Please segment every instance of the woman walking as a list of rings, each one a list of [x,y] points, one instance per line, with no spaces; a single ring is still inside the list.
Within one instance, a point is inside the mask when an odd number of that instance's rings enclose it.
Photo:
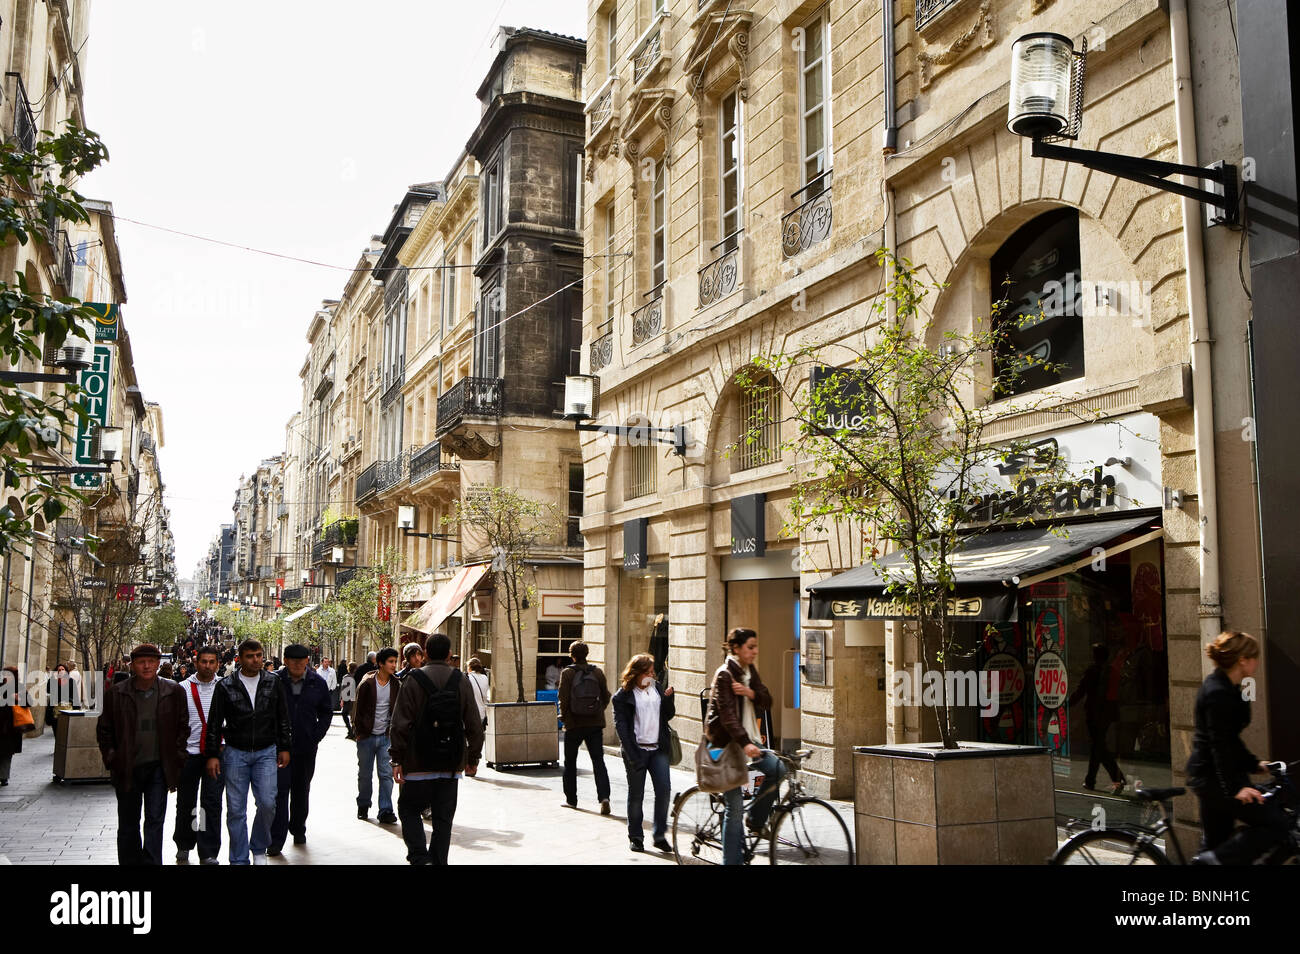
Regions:
[[[32,725],[22,728],[15,724],[14,713],[15,702],[0,704],[0,786],[8,786],[10,777],[12,756],[21,752],[24,731],[31,731]],[[19,692],[18,669],[11,666],[0,671],[0,678],[4,683],[4,697],[11,700],[17,700]]]
[[[347,661],[343,660],[340,665],[340,671],[346,673],[340,681],[341,716],[346,730],[346,739],[351,740],[355,739],[353,728],[350,717],[352,712],[356,691],[355,666],[350,666]]]
[[[471,657],[468,666],[468,677],[484,728],[487,728],[487,699],[489,692],[489,679],[481,660],[477,657]]]
[[[672,687],[662,688],[656,680],[654,656],[639,653],[630,660],[621,677],[621,686],[612,699],[615,727],[621,743],[628,784],[627,818],[630,847],[635,852],[643,851],[643,800],[646,775],[650,775],[654,790],[654,809],[652,835],[654,847],[669,854],[673,850],[666,838],[667,820],[671,789],[669,768],[670,742],[669,722],[676,713]]]
[[[752,831],[762,831],[774,805],[778,785],[784,773],[784,765],[773,751],[760,748],[759,713],[771,708],[771,693],[762,683],[754,663],[758,654],[758,639],[755,631],[747,628],[733,628],[727,636],[728,657],[716,672],[712,684],[704,732],[712,745],[723,747],[735,741],[750,760],[750,770],[761,773],[764,781],[750,808],[748,824]],[[744,862],[744,835],[741,824],[744,811],[741,787],[724,792],[723,847],[723,864],[738,865]]]
[[[1210,864],[1251,864],[1288,836],[1288,820],[1276,801],[1266,802],[1261,792],[1250,784],[1248,774],[1268,771],[1266,764],[1249,751],[1240,736],[1251,720],[1250,703],[1242,697],[1242,682],[1255,676],[1260,662],[1259,643],[1252,635],[1227,630],[1206,647],[1206,652],[1217,668],[1205,678],[1196,698],[1192,750],[1186,767],[1187,783],[1199,799],[1203,831],[1202,850],[1195,861]],[[1248,827],[1234,832],[1235,820],[1245,821]]]

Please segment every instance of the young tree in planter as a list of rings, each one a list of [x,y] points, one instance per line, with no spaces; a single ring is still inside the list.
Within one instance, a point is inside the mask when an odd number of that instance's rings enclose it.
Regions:
[[[396,548],[388,548],[372,566],[358,568],[352,578],[337,589],[334,596],[323,605],[316,618],[323,637],[344,640],[354,632],[358,635],[362,652],[380,648],[390,642],[400,649],[399,612],[396,602],[402,589],[413,581],[413,577],[403,573],[404,561],[401,551]],[[389,588],[390,613],[387,621],[379,618],[381,585],[385,580]]]
[[[988,429],[1001,419],[1043,405],[1042,397],[995,404],[989,398],[1014,393],[1016,380],[1030,367],[1046,367],[1030,357],[1007,361],[1006,323],[997,321],[1009,303],[996,302],[991,316],[968,333],[936,333],[920,307],[932,286],[921,282],[911,264],[882,249],[877,258],[889,280],[859,345],[818,343],[756,359],[757,372],[742,373],[741,387],[764,395],[738,444],[760,441],[779,391],[783,410],[775,419],[791,423],[780,445],[797,459],[788,469],[796,476],[787,535],[847,524],[871,529],[876,543],[863,557],[886,577],[890,595],[913,609],[922,665],[945,674],[956,649],[949,601],[956,582],[953,557],[969,536],[1030,522],[1031,514],[1009,509],[975,525],[972,503],[982,494],[1001,490],[988,477],[997,463],[1028,453],[1039,487],[1052,487],[1065,471],[1059,458],[1035,456],[1024,441],[988,442]],[[945,697],[933,709],[944,748],[958,747],[951,700]],[[880,565],[886,549],[904,554],[902,571]],[[813,387],[796,369],[827,368]],[[896,308],[896,319],[886,320],[888,302]]]
[[[531,571],[528,564],[531,554],[540,547],[553,544],[561,538],[563,524],[555,507],[526,498],[506,488],[492,487],[474,491],[456,502],[454,511],[444,521],[447,525],[472,530],[493,555],[492,568],[498,601],[505,613],[510,633],[516,680],[517,702],[526,702],[523,674],[524,612],[529,602],[537,599],[536,588],[528,578]]]

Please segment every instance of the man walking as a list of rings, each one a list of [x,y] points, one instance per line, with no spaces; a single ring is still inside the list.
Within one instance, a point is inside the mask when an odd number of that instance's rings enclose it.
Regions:
[[[563,786],[565,798],[564,807],[577,808],[577,753],[585,742],[591,758],[597,793],[602,815],[610,815],[610,782],[604,761],[602,740],[605,723],[604,712],[611,698],[603,671],[598,667],[587,663],[588,645],[578,639],[568,647],[573,664],[563,669],[559,689],[559,701],[564,729],[564,751]]]
[[[268,856],[280,856],[287,835],[292,832],[294,845],[306,844],[305,823],[308,815],[310,785],[314,774],[318,744],[327,733],[333,717],[330,696],[325,680],[311,670],[308,663],[309,651],[305,645],[293,644],[284,649],[284,665],[277,673],[284,686],[292,730],[290,765],[278,769],[276,809],[271,831],[271,842],[267,852]]]
[[[414,670],[421,668],[425,663],[425,653],[418,643],[413,642],[403,645],[402,654],[405,665],[396,675],[398,680],[404,684],[406,677]]]
[[[387,646],[376,654],[376,669],[364,677],[358,685],[353,715],[353,729],[357,744],[358,764],[357,818],[366,820],[371,803],[373,778],[377,769],[379,781],[379,808],[378,821],[382,824],[394,824],[398,820],[393,811],[392,798],[393,779],[389,751],[389,733],[392,715],[401,684],[395,677],[398,652]]]
[[[316,670],[316,674],[324,680],[331,696],[331,708],[333,712],[339,708],[338,675],[335,670],[331,667],[329,658],[325,658]]]
[[[433,634],[426,642],[428,665],[412,671],[403,683],[394,716],[390,750],[394,775],[400,785],[399,812],[408,861],[413,865],[446,865],[461,774],[475,776],[485,733],[470,682],[460,671],[447,665],[451,642],[445,634]],[[429,808],[433,834],[426,845],[422,813]]]
[[[176,789],[183,769],[188,728],[183,695],[177,683],[157,678],[161,651],[153,644],[141,644],[131,652],[130,676],[115,684],[106,695],[104,709],[97,723],[97,740],[105,766],[109,769],[117,798],[118,818],[117,842],[119,865],[161,864],[167,793]],[[142,842],[140,820],[142,804],[144,812],[144,833]]]
[[[358,666],[354,673],[354,680],[358,686],[367,674],[376,670],[377,666],[377,653],[372,651],[367,654],[366,661],[362,664]],[[397,650],[393,650],[395,656]]]
[[[277,795],[277,769],[289,766],[292,734],[284,683],[273,673],[265,670],[263,644],[249,637],[238,645],[238,669],[217,684],[210,713],[204,749],[208,758],[206,770],[211,778],[225,775],[229,860],[233,865],[248,865],[251,858],[253,864],[266,864]],[[247,821],[247,804],[250,785],[256,807],[250,839]]]
[[[202,753],[207,723],[217,683],[216,673],[219,665],[219,654],[216,646],[202,646],[197,651],[195,673],[180,684],[188,711],[189,737],[186,748],[187,753],[178,790],[174,839],[177,849],[177,864],[188,864],[190,851],[197,843],[200,863],[204,865],[219,864],[221,803],[222,785],[204,772],[205,759]]]

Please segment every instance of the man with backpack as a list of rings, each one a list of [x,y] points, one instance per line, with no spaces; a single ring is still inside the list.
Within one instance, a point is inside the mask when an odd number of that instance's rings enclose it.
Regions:
[[[425,650],[428,662],[422,668],[410,670],[395,706],[389,750],[395,780],[402,786],[397,809],[410,865],[447,865],[452,823],[457,803],[458,778],[476,775],[484,738],[483,724],[470,682],[461,671],[448,666],[451,642],[445,634],[435,633],[427,639]],[[427,844],[421,814],[430,808],[432,833]]]
[[[602,815],[610,815],[610,783],[603,756],[603,732],[605,725],[605,710],[611,698],[603,671],[598,667],[587,663],[588,647],[584,641],[576,640],[568,648],[574,664],[563,669],[559,690],[559,702],[564,729],[564,746],[565,752],[563,773],[564,807],[577,808],[577,753],[585,742],[591,758]]]

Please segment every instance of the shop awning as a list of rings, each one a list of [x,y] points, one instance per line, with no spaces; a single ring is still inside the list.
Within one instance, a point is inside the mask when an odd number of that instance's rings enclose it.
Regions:
[[[1125,516],[1098,520],[1066,527],[992,531],[970,536],[952,559],[957,584],[949,599],[949,614],[955,619],[1002,622],[1016,620],[1018,589],[1078,569],[1105,555],[1116,554],[1162,536],[1158,518]],[[807,587],[810,596],[809,617],[813,619],[903,619],[915,616],[915,609],[904,600],[884,593],[890,582],[897,582],[906,571],[906,560],[900,551],[879,560],[879,568],[869,565],[857,567]],[[1137,533],[1137,537],[1119,542],[1120,536]]]
[[[289,623],[312,613],[319,608],[319,604],[310,604],[297,610],[284,618],[283,623]]]
[[[438,589],[434,596],[404,622],[407,627],[427,635],[434,633],[441,624],[464,603],[466,599],[489,569],[488,564],[465,566],[450,580]]]

